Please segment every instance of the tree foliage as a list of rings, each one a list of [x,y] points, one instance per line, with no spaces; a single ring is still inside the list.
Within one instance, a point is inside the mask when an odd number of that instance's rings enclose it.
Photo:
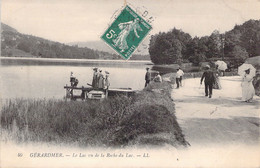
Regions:
[[[163,63],[164,64],[169,64],[173,63],[177,61],[182,61],[183,59],[183,54],[185,58],[187,52],[187,48],[186,44],[191,40],[191,36],[189,34],[185,33],[180,30],[174,28],[174,29],[169,32],[165,33],[160,33],[157,35],[151,37],[150,41],[149,52],[152,62],[156,63],[157,64]]]
[[[238,63],[243,62],[246,58],[255,56],[260,55],[260,20],[250,20],[241,25],[237,25],[231,30],[221,35],[218,30],[213,31],[211,35],[202,37],[196,37],[192,38],[189,34],[175,28],[169,32],[165,32],[157,34],[152,37],[150,41],[149,51],[152,62],[156,64],[166,64],[179,63],[183,62],[187,60],[195,64],[198,64],[203,61],[215,60],[224,58],[224,59],[228,60],[230,59]]]

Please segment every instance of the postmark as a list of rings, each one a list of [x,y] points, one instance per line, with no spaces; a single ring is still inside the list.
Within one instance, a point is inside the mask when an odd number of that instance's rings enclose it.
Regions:
[[[125,7],[118,16],[108,28],[101,37],[106,43],[116,51],[119,55],[125,59],[129,59],[145,37],[147,36],[149,32],[152,28],[151,24],[149,23],[145,20],[127,5]]]

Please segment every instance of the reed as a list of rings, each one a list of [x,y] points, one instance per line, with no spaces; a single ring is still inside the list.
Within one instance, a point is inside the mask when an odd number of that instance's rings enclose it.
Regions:
[[[186,142],[179,126],[176,120],[174,113],[175,108],[170,96],[171,85],[166,82],[159,84],[155,83],[132,97],[118,96],[100,101],[74,101],[52,100],[44,100],[20,99],[10,100],[5,103],[1,110],[1,130],[5,132],[5,138],[19,142],[47,142],[56,143],[75,144],[79,146],[122,146],[132,144],[140,144],[145,142],[145,144],[154,143],[159,144],[167,140],[162,139],[158,141],[158,137],[154,139],[154,135],[163,134],[170,135],[167,142],[175,146],[186,146]],[[143,140],[144,135],[147,140]]]

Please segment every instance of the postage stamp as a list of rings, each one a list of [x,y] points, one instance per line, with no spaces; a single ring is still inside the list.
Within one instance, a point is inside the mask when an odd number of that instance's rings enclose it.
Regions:
[[[129,59],[133,53],[152,28],[153,27],[127,5],[118,16],[101,37],[101,38],[121,56],[125,59]]]

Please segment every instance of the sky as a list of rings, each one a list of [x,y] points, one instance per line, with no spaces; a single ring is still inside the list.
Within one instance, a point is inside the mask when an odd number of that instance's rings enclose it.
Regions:
[[[22,33],[37,36],[62,43],[86,41],[95,41],[100,40],[100,37],[108,27],[113,20],[114,14],[120,12],[125,2],[125,0],[1,0],[1,21]],[[170,30],[174,27],[188,33],[192,36],[200,36],[210,35],[214,30],[218,30],[222,33],[230,30],[237,24],[239,25],[250,19],[260,19],[260,0],[126,0],[129,5],[141,15],[146,10],[149,14],[145,17],[152,17],[155,19],[152,23],[153,29],[150,34],[155,34],[159,32],[165,32]]]

